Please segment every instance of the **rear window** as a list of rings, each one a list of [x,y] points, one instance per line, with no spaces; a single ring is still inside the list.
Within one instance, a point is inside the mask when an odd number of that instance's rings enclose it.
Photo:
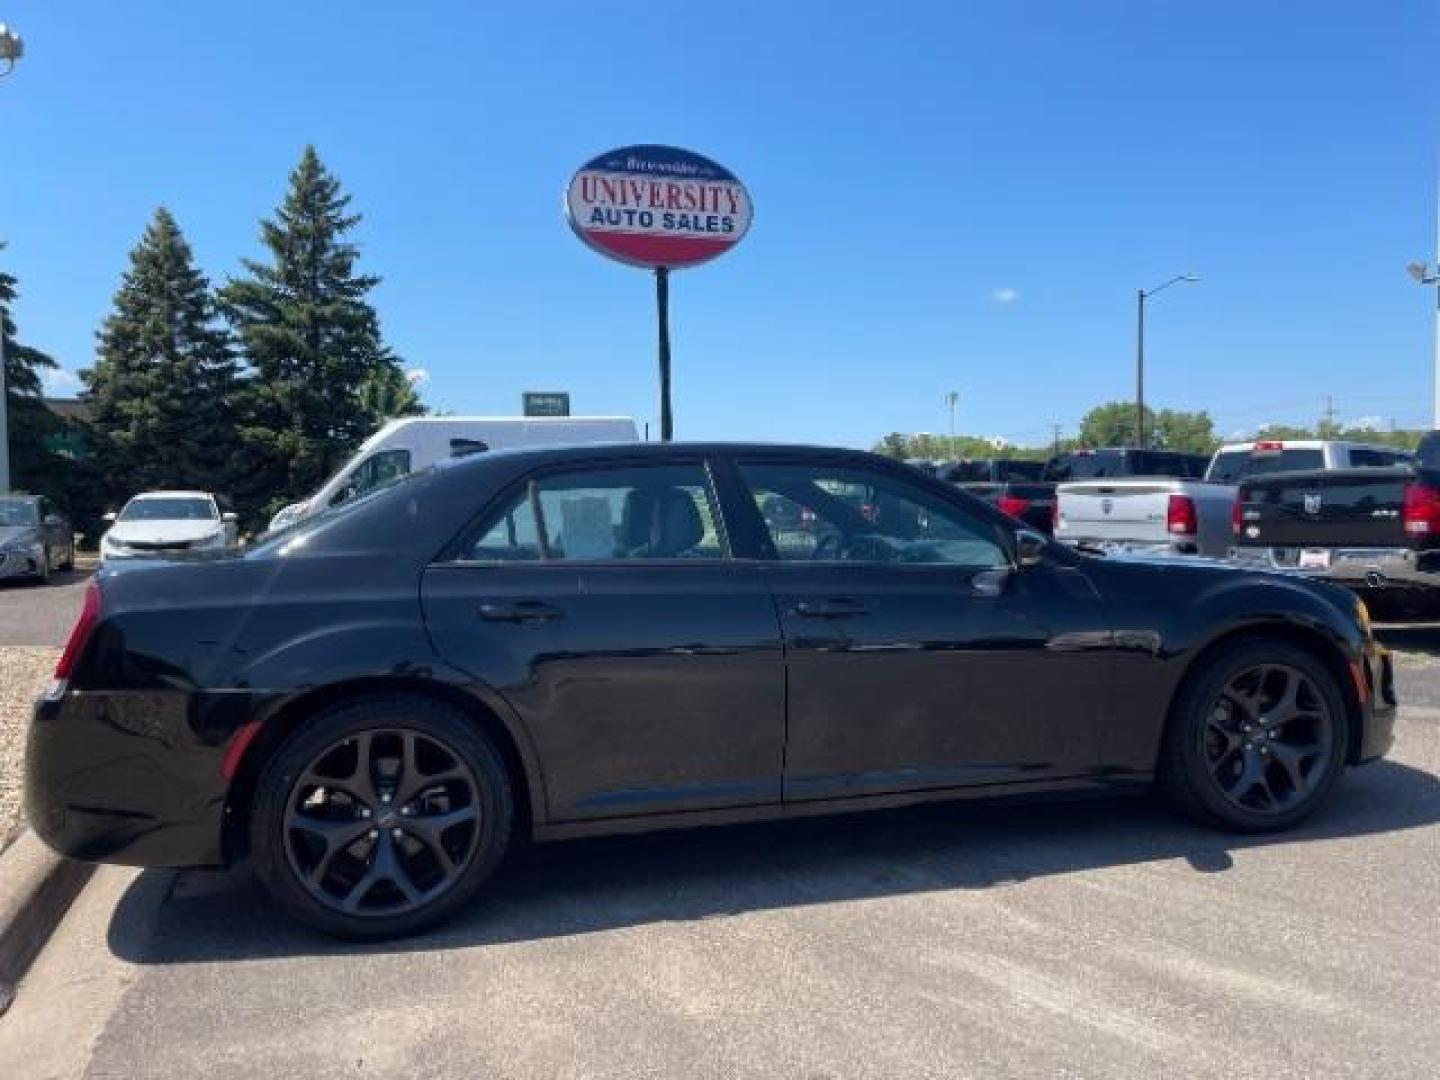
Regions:
[[[943,478],[954,483],[985,482],[990,480],[991,471],[989,462],[983,461],[960,461],[951,465],[942,472]]]
[[[1046,468],[1045,479],[1061,482],[1120,477],[1133,475],[1129,463],[1130,452],[1115,450],[1098,450],[1091,452],[1064,455],[1052,461]]]
[[[1006,461],[999,464],[1000,479],[1004,481],[1039,481],[1043,475],[1044,466],[1042,462],[1036,461]]]
[[[1248,450],[1224,451],[1216,455],[1206,479],[1216,482],[1233,484],[1248,476],[1282,472],[1316,470],[1326,467],[1322,448],[1286,448],[1278,451],[1256,452]]]

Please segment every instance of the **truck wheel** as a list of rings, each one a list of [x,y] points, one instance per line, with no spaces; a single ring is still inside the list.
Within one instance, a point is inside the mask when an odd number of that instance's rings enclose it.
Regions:
[[[257,787],[250,827],[256,872],[271,895],[295,918],[327,934],[354,939],[376,940],[412,934],[445,918],[473,899],[506,850],[513,821],[513,792],[501,757],[483,733],[459,710],[427,698],[390,695],[347,702],[322,712],[290,737],[266,766]]]
[[[1240,832],[1263,832],[1291,827],[1314,811],[1328,795],[1343,770],[1348,725],[1345,701],[1333,676],[1313,655],[1284,640],[1250,639],[1223,650],[1190,675],[1177,698],[1167,728],[1158,771],[1162,787],[1181,810],[1202,823]]]

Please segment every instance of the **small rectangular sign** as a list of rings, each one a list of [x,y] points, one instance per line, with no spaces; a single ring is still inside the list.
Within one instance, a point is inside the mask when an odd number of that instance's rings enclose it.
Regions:
[[[523,415],[529,417],[565,417],[570,415],[570,396],[568,392],[523,392]]]

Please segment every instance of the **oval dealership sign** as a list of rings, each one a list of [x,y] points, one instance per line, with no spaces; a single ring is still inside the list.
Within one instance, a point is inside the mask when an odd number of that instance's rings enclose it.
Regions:
[[[632,266],[673,269],[697,265],[726,252],[745,236],[752,219],[752,204],[746,188],[733,173],[702,155],[669,146],[639,145],[610,150],[586,163],[571,180],[566,197],[568,222],[583,241],[603,254]]]

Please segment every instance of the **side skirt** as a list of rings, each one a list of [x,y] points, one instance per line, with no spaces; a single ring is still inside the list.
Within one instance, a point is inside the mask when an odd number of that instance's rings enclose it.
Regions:
[[[1016,798],[1051,795],[1082,795],[1105,796],[1143,793],[1153,787],[1153,776],[1130,773],[1123,776],[1092,776],[935,789],[708,810],[650,814],[572,822],[556,822],[534,825],[532,835],[535,841],[542,842],[589,837],[780,820],[842,814],[962,800]]]

